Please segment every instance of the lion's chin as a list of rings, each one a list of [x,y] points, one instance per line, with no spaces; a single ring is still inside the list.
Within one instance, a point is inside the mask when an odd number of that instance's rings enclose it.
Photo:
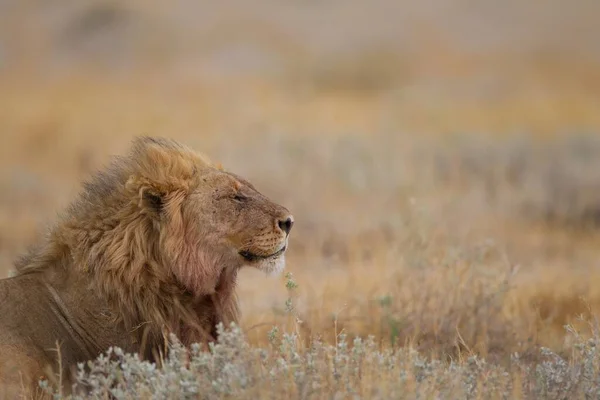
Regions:
[[[286,255],[282,254],[276,257],[264,259],[248,264],[250,266],[264,272],[267,276],[276,276],[280,274],[285,268],[285,256]]]

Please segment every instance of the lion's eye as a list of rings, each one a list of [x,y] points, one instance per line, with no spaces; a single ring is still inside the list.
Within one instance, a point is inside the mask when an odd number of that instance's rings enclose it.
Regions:
[[[238,202],[243,202],[247,200],[247,197],[243,195],[239,194],[235,194],[232,199]]]

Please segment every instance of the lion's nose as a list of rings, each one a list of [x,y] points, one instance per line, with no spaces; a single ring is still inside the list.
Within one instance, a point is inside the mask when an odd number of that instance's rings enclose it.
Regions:
[[[285,232],[288,235],[294,223],[293,217],[289,216],[287,219],[278,221],[278,224],[281,230]]]

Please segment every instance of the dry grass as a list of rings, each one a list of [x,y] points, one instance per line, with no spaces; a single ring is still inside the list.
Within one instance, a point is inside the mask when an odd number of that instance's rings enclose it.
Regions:
[[[598,251],[600,211],[600,142],[594,132],[600,132],[600,70],[591,50],[576,57],[563,48],[546,52],[539,48],[469,52],[422,27],[408,51],[383,45],[345,53],[311,51],[310,46],[281,34],[278,27],[250,19],[211,30],[202,46],[213,49],[252,31],[254,40],[277,52],[284,65],[276,73],[216,74],[200,62],[197,71],[186,56],[198,49],[165,47],[148,49],[138,42],[127,44],[141,51],[131,58],[139,61],[119,72],[113,67],[76,63],[77,69],[39,69],[34,37],[22,36],[22,61],[8,63],[0,72],[0,259],[3,273],[8,273],[11,261],[77,192],[81,179],[106,162],[109,155],[125,151],[131,138],[138,134],[172,136],[202,151],[255,182],[260,189],[295,212],[296,221],[287,265],[300,285],[295,300],[301,342],[317,335],[332,344],[343,330],[349,337],[372,334],[383,348],[409,345],[425,355],[448,360],[462,354],[476,354],[505,367],[515,351],[528,362],[540,360],[539,346],[546,346],[561,355],[569,357],[573,344],[565,338],[564,324],[575,324],[585,334],[590,327],[577,321],[595,316],[600,306]],[[243,313],[242,327],[253,346],[268,345],[267,333],[275,325],[296,330],[296,321],[283,311],[288,294],[280,279],[268,279],[254,271],[244,271],[240,284]],[[140,27],[162,27],[173,36],[173,28],[146,9]],[[100,7],[99,16],[120,25],[116,9]],[[136,40],[156,41],[136,29]],[[137,5],[122,15],[135,19]],[[219,32],[230,32],[225,41]]]

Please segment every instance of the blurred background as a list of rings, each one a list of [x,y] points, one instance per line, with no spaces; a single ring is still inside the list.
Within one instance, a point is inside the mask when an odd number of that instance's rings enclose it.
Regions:
[[[199,2],[194,1],[0,0],[0,274],[7,275],[15,257],[26,249],[79,191],[82,180],[107,163],[110,155],[126,152],[134,135],[156,135],[178,139],[252,181],[264,193],[288,207],[296,217],[287,264],[300,288],[293,294],[303,336],[320,335],[330,340],[343,329],[350,335],[373,333],[384,345],[410,342],[424,351],[448,355],[463,347],[502,360],[514,351],[533,355],[540,344],[560,351],[565,345],[563,324],[591,317],[600,305],[600,233],[600,23],[600,3],[594,0],[544,1],[396,0],[255,1]],[[282,278],[266,278],[256,271],[244,271],[240,280],[244,327],[253,343],[263,343],[272,325],[290,320],[283,310],[288,293]]]

